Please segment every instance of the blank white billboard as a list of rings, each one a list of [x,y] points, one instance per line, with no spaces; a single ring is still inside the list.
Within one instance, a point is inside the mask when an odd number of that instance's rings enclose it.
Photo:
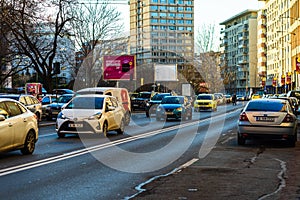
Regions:
[[[177,81],[177,65],[175,64],[155,64],[155,78],[154,76],[155,81]]]

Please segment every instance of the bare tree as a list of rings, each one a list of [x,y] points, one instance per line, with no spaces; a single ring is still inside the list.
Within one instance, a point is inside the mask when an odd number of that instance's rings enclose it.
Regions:
[[[198,91],[204,84],[208,88],[208,92],[223,92],[223,80],[220,73],[220,54],[218,50],[219,49],[219,45],[217,41],[217,37],[215,33],[215,25],[211,24],[203,24],[198,31],[198,36],[196,39],[196,48],[198,49],[199,53],[198,57],[196,57],[195,62],[196,69],[199,71],[204,82],[198,84]]]
[[[53,0],[49,1],[45,0],[9,0],[11,1],[2,0],[1,3],[9,10],[1,15],[2,22],[9,30],[10,35],[6,39],[9,41],[11,50],[15,52],[19,57],[23,57],[30,61],[26,67],[32,67],[37,74],[44,82],[44,87],[51,92],[53,88],[52,80],[54,75],[53,70],[53,63],[56,55],[57,45],[59,38],[63,32],[66,23],[71,20],[67,14],[66,6],[70,4],[69,0]],[[51,8],[51,14],[49,11]]]
[[[121,22],[120,13],[112,6],[107,3],[103,3],[103,1],[97,0],[90,4],[86,3],[74,4],[71,9],[72,11],[71,15],[73,19],[70,24],[73,33],[75,37],[76,45],[79,49],[78,50],[81,57],[83,58],[80,62],[80,64],[75,71],[77,76],[76,84],[73,86],[80,88],[86,86],[96,86],[101,77],[102,71],[101,57],[106,53],[108,44],[116,37],[120,37],[120,34],[124,31],[123,25]]]

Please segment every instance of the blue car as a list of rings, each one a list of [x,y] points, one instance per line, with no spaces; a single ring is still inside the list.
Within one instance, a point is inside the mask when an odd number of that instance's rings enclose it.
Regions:
[[[63,94],[58,98],[57,102],[52,103],[47,105],[46,110],[46,116],[47,120],[52,120],[52,119],[57,117],[58,113],[61,111],[62,107],[63,106],[67,103],[73,98],[74,94]]]
[[[156,120],[158,121],[162,120],[166,120],[170,118],[177,119],[187,120],[191,120],[192,118],[192,107],[191,103],[186,96],[168,96],[164,98],[163,98],[161,102],[158,106],[156,110]]]

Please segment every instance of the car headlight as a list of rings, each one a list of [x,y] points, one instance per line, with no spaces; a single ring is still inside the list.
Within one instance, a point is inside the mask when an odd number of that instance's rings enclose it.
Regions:
[[[44,109],[49,110],[52,108],[49,106],[48,106]]]
[[[61,112],[57,115],[57,119],[66,119],[66,116]]]
[[[157,107],[157,109],[155,109],[159,112],[162,111],[162,107]]]
[[[100,111],[99,113],[97,113],[89,117],[88,116],[88,120],[97,120],[101,118],[102,114]]]
[[[176,111],[180,111],[181,112],[183,110],[182,107],[178,107],[180,108],[176,108]]]

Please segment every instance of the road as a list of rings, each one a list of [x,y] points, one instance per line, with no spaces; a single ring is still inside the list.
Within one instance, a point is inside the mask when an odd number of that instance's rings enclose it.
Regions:
[[[23,156],[17,151],[0,154],[0,178],[2,185],[0,192],[0,199],[46,199],[122,199],[127,198],[137,193],[135,187],[140,184],[146,182],[153,177],[168,173],[194,158],[205,158],[217,144],[228,145],[236,149],[235,135],[237,118],[243,105],[240,102],[238,106],[227,105],[219,107],[217,112],[212,113],[208,112],[194,113],[192,121],[181,122],[177,121],[157,122],[152,118],[146,118],[144,113],[134,113],[131,123],[126,129],[124,135],[113,134],[106,138],[99,136],[69,135],[65,138],[58,138],[53,126],[40,128],[40,134],[36,150],[32,156]]]

